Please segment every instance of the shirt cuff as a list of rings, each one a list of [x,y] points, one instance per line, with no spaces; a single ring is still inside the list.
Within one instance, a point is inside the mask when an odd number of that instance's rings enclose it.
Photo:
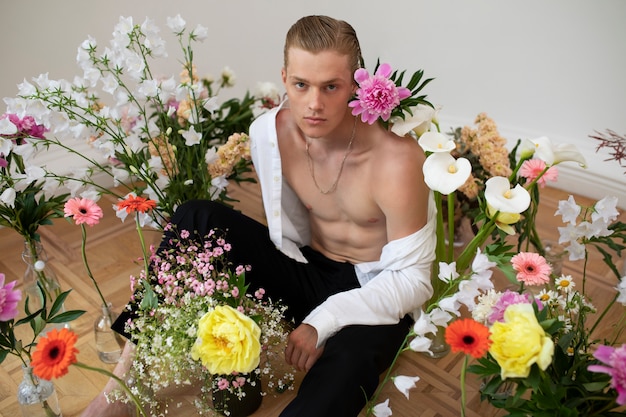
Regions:
[[[303,323],[310,325],[316,329],[318,337],[316,348],[318,348],[324,345],[327,339],[334,335],[339,330],[336,318],[329,312],[321,306],[319,306],[311,312],[303,321]]]

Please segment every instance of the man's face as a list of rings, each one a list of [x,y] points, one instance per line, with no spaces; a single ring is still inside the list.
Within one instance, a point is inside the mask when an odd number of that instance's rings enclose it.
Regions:
[[[282,69],[282,77],[288,97],[292,114],[297,124],[306,136],[313,138],[326,136],[332,133],[343,120],[349,109],[347,105],[356,88],[350,68],[348,56],[329,50],[314,54],[298,48],[291,48],[288,53],[287,67]]]

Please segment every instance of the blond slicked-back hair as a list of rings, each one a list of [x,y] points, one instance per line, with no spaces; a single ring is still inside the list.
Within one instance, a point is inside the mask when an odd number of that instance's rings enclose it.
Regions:
[[[335,51],[341,54],[349,57],[352,67],[352,73],[362,66],[361,48],[355,30],[349,23],[326,16],[312,15],[301,18],[295,23],[291,27],[287,33],[284,49],[284,65],[287,69],[288,61],[288,53],[290,48],[295,47],[313,53],[317,53],[328,50]]]

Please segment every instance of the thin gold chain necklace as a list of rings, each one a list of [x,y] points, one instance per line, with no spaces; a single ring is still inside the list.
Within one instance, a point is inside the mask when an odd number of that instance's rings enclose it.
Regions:
[[[313,161],[309,151],[310,141],[307,137],[305,140],[306,145],[305,148],[307,156],[308,165],[310,174],[314,183],[316,187],[321,193],[325,195],[334,192],[336,189],[344,167],[345,162],[348,156],[351,151],[353,141],[355,137],[357,119],[355,115],[355,119],[350,140],[349,141],[346,151],[341,162],[337,176],[335,180],[329,189],[325,190],[320,187],[317,182],[315,176],[315,170]]]

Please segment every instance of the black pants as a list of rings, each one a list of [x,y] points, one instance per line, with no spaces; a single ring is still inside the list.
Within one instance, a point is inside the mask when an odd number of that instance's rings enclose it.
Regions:
[[[220,203],[199,200],[185,203],[176,212],[171,222],[176,226],[175,231],[164,234],[162,245],[168,246],[168,241],[176,230],[186,230],[204,236],[213,228],[224,230],[226,241],[232,245],[228,260],[237,265],[251,265],[251,271],[245,274],[251,289],[264,288],[266,296],[287,306],[287,315],[298,324],[316,307],[333,294],[359,287],[353,264],[334,261],[308,247],[302,249],[309,264],[298,262],[281,253],[271,241],[266,226]],[[411,320],[406,317],[395,325],[371,326],[357,325],[346,327],[327,340],[323,354],[304,377],[296,397],[282,413],[281,417],[325,417],[356,417],[378,386],[380,374],[388,368],[411,326]]]

